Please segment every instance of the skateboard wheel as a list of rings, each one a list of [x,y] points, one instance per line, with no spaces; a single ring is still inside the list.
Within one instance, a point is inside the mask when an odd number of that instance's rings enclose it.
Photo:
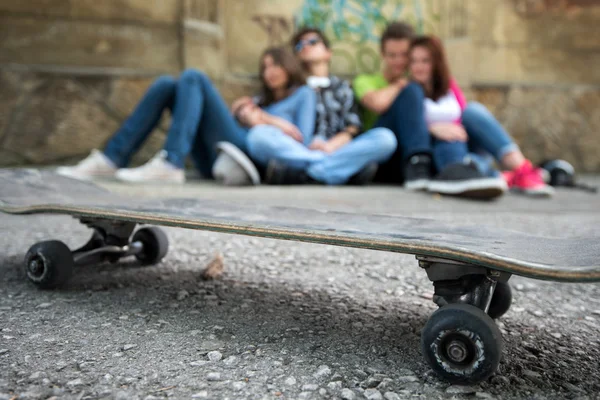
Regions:
[[[140,241],[143,245],[143,249],[140,253],[136,254],[136,258],[144,265],[151,265],[156,264],[161,261],[168,252],[169,244],[168,238],[164,231],[157,227],[147,227],[138,230],[134,235],[132,239],[132,242]]]
[[[33,245],[28,251],[25,257],[25,271],[28,279],[40,288],[47,289],[58,287],[68,281],[72,274],[74,266],[74,261],[70,250],[62,241],[45,241]]]
[[[512,301],[512,293],[511,288],[509,284],[504,282],[497,282],[495,289],[488,311],[488,315],[493,319],[499,318],[506,313],[509,309],[511,305]]]
[[[493,319],[477,307],[467,304],[451,304],[443,307],[434,312],[424,328],[421,338],[422,349],[424,357],[439,377],[452,383],[472,384],[480,382],[486,379],[496,371],[502,354],[502,336]]]

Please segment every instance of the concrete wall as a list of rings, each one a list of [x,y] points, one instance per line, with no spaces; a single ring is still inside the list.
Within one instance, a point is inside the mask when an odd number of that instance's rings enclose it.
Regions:
[[[332,38],[335,55],[332,67],[336,73],[350,76],[360,72],[379,70],[378,37],[387,20],[399,18],[411,21],[419,30],[439,34],[448,46],[453,72],[470,97],[488,105],[534,161],[549,157],[562,157],[571,161],[582,171],[600,171],[600,67],[600,4],[599,0],[345,0],[56,0],[0,1],[0,165],[65,163],[87,155],[91,148],[101,147],[135,105],[153,79],[160,74],[176,74],[188,67],[203,69],[212,77],[227,101],[256,88],[257,57],[266,45],[285,43],[296,25],[307,23],[319,26]],[[169,122],[166,114],[162,127],[144,147],[135,162],[145,159],[159,148]]]

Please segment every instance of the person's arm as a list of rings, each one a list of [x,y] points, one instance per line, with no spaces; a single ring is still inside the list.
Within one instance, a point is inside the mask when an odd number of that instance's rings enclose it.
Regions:
[[[290,122],[282,118],[267,113],[263,111],[262,123],[265,124],[274,126],[280,129],[284,133],[302,144],[304,138],[301,132],[297,126]]]
[[[408,83],[407,79],[401,79],[382,89],[377,89],[373,88],[367,78],[359,76],[355,79],[354,84],[356,96],[365,108],[379,114],[381,114],[388,110],[396,98]]]
[[[294,123],[298,128],[302,135],[303,139],[303,143],[307,146],[312,140],[314,133],[316,118],[316,94],[313,89],[307,86],[303,86],[298,89],[298,98],[296,108],[296,112],[294,116]]]
[[[253,103],[253,99],[249,96],[244,96],[237,99],[232,103],[231,108],[231,112],[234,116],[235,115],[241,110],[243,106]]]
[[[316,94],[309,86],[303,86],[290,96],[294,98],[288,98],[284,101],[294,101],[292,109],[296,111],[292,117],[293,123],[283,118],[270,114],[263,110],[262,113],[262,123],[272,125],[282,130],[283,132],[299,142],[308,145],[314,133],[315,122],[316,118]]]
[[[463,126],[459,124],[452,122],[437,122],[429,125],[428,129],[433,136],[440,140],[452,142],[452,141],[467,142],[468,140],[468,136]]]

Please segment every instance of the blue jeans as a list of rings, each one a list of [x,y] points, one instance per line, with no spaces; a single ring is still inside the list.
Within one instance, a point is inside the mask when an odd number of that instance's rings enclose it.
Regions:
[[[292,168],[304,170],[312,178],[319,182],[331,185],[345,184],[351,177],[372,162],[380,163],[385,161],[396,151],[397,143],[394,133],[384,128],[375,128],[363,133],[336,151],[330,154],[309,149],[303,144],[296,141],[276,127],[268,125],[260,125],[252,128],[248,136],[248,147],[251,157],[260,165],[264,167],[273,159],[283,162]]]
[[[178,79],[166,76],[159,77],[149,88],[136,108],[105,146],[104,153],[119,167],[126,167],[131,157],[140,147],[157,125],[165,109],[169,109],[172,114],[172,122],[164,146],[167,153],[167,160],[177,167],[183,168],[186,157],[190,154],[196,166],[205,178],[212,177],[212,166],[217,157],[216,143],[220,141],[228,141],[246,152],[246,138],[248,130],[237,122],[224,101],[208,77],[200,71],[189,69],[184,71]]]
[[[504,156],[509,153],[519,149],[510,136],[492,114],[482,104],[475,102],[469,102],[462,115],[462,123],[468,135],[468,155],[461,151],[457,151],[458,147],[449,148],[448,146],[442,143],[435,145],[435,157],[437,163],[448,165],[450,163],[466,156],[475,162],[480,171],[487,176],[494,176],[498,175],[498,171],[494,167],[494,161],[501,162]]]
[[[496,161],[501,162],[504,156],[509,153],[520,149],[502,126],[486,107],[477,102],[469,102],[462,116],[462,122],[468,135],[469,141],[469,146],[471,151],[480,153],[485,152],[493,156]]]
[[[382,113],[374,126],[388,128],[395,134],[398,144],[398,148],[389,161],[382,165],[376,181],[399,183],[403,181],[404,168],[407,160],[412,156],[419,153],[431,155],[438,170],[442,169],[449,164],[463,158],[468,152],[466,144],[458,142],[443,142],[432,140],[424,117],[425,113],[424,106],[424,93],[422,87],[418,84],[413,82],[403,89],[386,112]],[[440,158],[438,163],[437,154],[449,155]]]

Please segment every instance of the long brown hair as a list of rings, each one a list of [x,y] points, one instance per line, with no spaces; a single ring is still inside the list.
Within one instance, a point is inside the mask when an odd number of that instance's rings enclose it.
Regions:
[[[423,47],[428,50],[431,58],[432,66],[432,82],[430,89],[424,88],[426,96],[436,101],[447,94],[450,88],[450,83],[451,77],[448,63],[444,47],[440,39],[435,36],[420,36],[415,38],[411,41],[410,52],[412,52],[415,47]]]
[[[275,97],[273,91],[269,88],[264,79],[264,61],[267,56],[271,56],[275,64],[283,68],[286,72],[288,76],[287,90],[286,97],[293,93],[296,88],[305,84],[306,80],[302,67],[298,59],[286,48],[282,46],[268,48],[264,51],[260,58],[259,73],[262,86],[261,87],[260,106],[265,107],[275,102]]]

